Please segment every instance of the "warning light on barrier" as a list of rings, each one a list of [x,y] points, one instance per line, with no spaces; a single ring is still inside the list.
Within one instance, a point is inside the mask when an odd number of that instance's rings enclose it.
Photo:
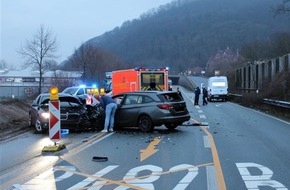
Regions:
[[[56,86],[52,86],[50,89],[50,100],[58,100],[59,99],[58,92],[58,88]]]
[[[104,95],[105,94],[105,90],[106,89],[102,88],[100,90],[100,95]]]
[[[93,94],[94,96],[98,96],[99,94],[99,89],[95,88]]]

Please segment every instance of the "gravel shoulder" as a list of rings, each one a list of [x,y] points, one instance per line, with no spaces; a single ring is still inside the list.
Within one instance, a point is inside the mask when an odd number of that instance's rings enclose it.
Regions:
[[[30,100],[7,99],[6,99],[1,99],[0,102],[0,141],[3,141],[9,139],[25,132],[33,130],[33,128],[28,126],[28,113],[31,102]]]

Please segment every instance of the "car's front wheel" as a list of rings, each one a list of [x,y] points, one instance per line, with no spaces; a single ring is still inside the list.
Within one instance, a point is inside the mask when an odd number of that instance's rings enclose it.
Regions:
[[[37,119],[34,125],[37,133],[44,133],[45,131],[42,126],[40,121]]]
[[[153,130],[154,128],[151,118],[148,116],[145,115],[141,116],[138,120],[138,125],[139,129],[143,132],[149,132]]]

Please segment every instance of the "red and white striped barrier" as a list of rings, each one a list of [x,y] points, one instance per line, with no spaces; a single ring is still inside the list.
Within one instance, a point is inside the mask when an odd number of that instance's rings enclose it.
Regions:
[[[49,122],[49,136],[52,141],[56,142],[60,140],[61,138],[60,118],[60,101],[58,100],[50,100],[49,103],[49,115],[50,113]]]

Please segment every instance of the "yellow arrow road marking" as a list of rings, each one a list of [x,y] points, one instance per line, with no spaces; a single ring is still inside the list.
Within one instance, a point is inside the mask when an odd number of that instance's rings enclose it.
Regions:
[[[159,143],[161,140],[161,138],[155,137],[151,143],[150,143],[146,149],[141,149],[140,152],[140,161],[142,161],[146,159],[154,154],[159,150],[154,148],[159,144]]]

